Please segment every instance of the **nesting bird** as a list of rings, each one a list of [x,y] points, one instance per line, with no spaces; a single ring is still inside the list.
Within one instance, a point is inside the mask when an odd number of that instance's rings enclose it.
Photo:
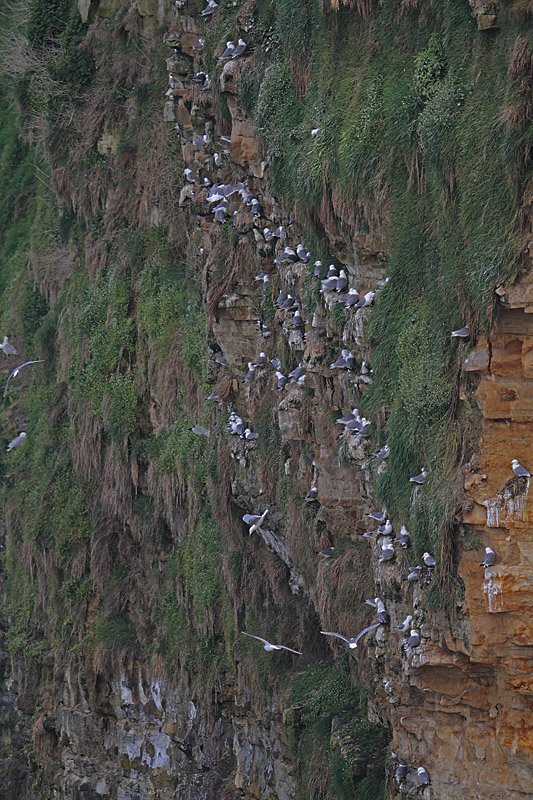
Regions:
[[[412,615],[407,615],[405,619],[398,625],[398,629],[400,632],[405,634],[410,631],[410,625],[413,618]]]
[[[214,0],[208,0],[208,5],[200,12],[202,17],[203,16],[208,16],[213,14],[217,11],[218,7],[218,3]]]
[[[494,551],[491,547],[487,546],[485,549],[485,555],[483,563],[480,565],[486,568],[491,566],[495,563],[496,555]]]
[[[393,543],[391,538],[387,538],[383,543],[381,549],[381,555],[379,559],[380,563],[392,560],[394,558],[395,554]]]
[[[451,336],[454,337],[463,338],[467,338],[470,334],[470,329],[468,325],[461,328],[451,332]]]
[[[395,541],[399,543],[404,549],[409,546],[411,541],[409,533],[404,525],[402,525],[400,532],[396,538]]]
[[[12,355],[16,355],[19,353],[14,346],[8,342],[8,336],[4,336],[3,342],[0,344],[0,348],[6,356]]]
[[[7,447],[7,453],[14,449],[18,448],[22,446],[26,443],[26,432],[22,431],[20,434],[10,441]]]
[[[517,459],[512,459],[512,465],[513,471],[516,476],[522,478],[528,478],[532,476],[527,469],[519,463]]]
[[[423,469],[419,474],[415,476],[410,478],[410,482],[413,482],[419,485],[422,485],[426,479],[427,473],[425,469]]]

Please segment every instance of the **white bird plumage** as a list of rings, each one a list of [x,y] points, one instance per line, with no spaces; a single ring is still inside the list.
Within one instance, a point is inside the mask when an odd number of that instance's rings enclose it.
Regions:
[[[10,374],[7,379],[6,384],[4,389],[3,398],[5,399],[9,382],[13,378],[17,376],[22,368],[28,365],[39,363],[44,363],[44,360],[32,360],[23,363],[14,369]]]
[[[271,643],[261,637],[253,635],[243,631],[241,631],[242,634],[258,640],[262,642],[264,646],[264,650],[268,652],[281,649],[289,651],[296,654],[302,655],[302,653],[286,646]]]
[[[338,633],[334,632],[320,631],[321,634],[335,637],[340,639],[344,641],[348,644],[350,649],[356,649],[359,639],[366,633],[378,627],[379,627],[380,623],[375,623],[363,629],[357,636],[352,638],[348,638]]]

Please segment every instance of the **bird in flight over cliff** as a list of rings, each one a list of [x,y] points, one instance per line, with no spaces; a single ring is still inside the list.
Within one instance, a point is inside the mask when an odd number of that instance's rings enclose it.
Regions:
[[[200,425],[195,425],[190,428],[191,432],[192,432],[198,435],[202,435],[208,437],[210,436],[210,431],[204,427]]]
[[[512,466],[514,474],[518,477],[523,477],[528,478],[532,476],[524,466],[520,465],[517,459],[512,459]]]
[[[22,431],[18,436],[11,440],[7,447],[7,452],[9,452],[13,449],[20,447],[24,445],[26,441],[26,432]]]
[[[468,325],[454,331],[452,331],[451,336],[454,337],[463,338],[467,338],[470,334],[470,329]]]
[[[257,636],[241,631],[241,633],[257,640],[261,641],[264,645],[264,650],[268,652],[281,649],[289,651],[296,654],[302,655],[302,653],[286,646],[269,643],[269,642],[261,637]]]
[[[425,469],[423,469],[420,474],[410,478],[410,482],[413,482],[419,485],[423,484],[427,475],[427,473]]]
[[[249,525],[249,533],[250,535],[258,529],[260,528],[270,510],[267,507],[261,515],[255,515],[245,514],[242,518],[246,525]]]
[[[358,642],[363,635],[372,630],[380,626],[380,622],[374,624],[363,629],[357,636],[352,638],[348,638],[336,632],[332,632],[320,631],[321,634],[326,635],[332,636],[340,639],[344,641],[348,644],[350,649],[356,649]]]
[[[5,335],[3,341],[4,342],[0,343],[0,348],[6,356],[19,354],[14,346],[9,343],[7,335],[6,337]]]
[[[493,565],[496,559],[496,555],[494,551],[488,545],[485,549],[485,555],[483,563],[480,565],[486,568]]]
[[[45,360],[33,360],[31,361],[25,362],[13,370],[8,377],[4,390],[3,397],[5,399],[9,382],[13,378],[17,376],[22,368],[28,365],[39,363],[43,363]]]

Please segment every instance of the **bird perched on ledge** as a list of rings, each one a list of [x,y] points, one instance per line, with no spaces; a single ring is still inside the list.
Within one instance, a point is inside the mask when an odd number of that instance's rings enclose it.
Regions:
[[[527,469],[519,463],[517,459],[512,459],[512,466],[514,474],[518,477],[527,478],[531,477],[531,475]]]

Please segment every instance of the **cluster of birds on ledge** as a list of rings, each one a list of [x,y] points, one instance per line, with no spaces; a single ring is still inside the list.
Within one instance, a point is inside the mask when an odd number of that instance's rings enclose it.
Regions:
[[[266,219],[260,200],[248,190],[248,179],[234,183],[212,182],[205,176],[200,187],[207,190],[207,201],[213,208],[215,219],[223,224],[226,219],[230,197],[240,197],[242,203],[251,208],[254,219],[253,235],[257,244],[265,243],[279,250],[273,259],[274,269],[310,264],[311,254],[301,240],[293,246],[285,244],[278,248],[287,236],[287,230],[272,215]],[[358,310],[372,305],[378,289],[386,284],[388,279],[377,281],[375,290],[359,292],[357,288],[349,285],[349,280],[345,270],[332,264],[320,282],[320,293],[326,307],[330,309],[337,303],[343,303],[346,309]],[[393,538],[393,527],[384,510],[368,515],[380,523],[377,529],[361,534],[375,541],[383,536],[379,564],[387,563],[395,558],[395,543],[404,549],[410,547],[410,536],[404,524],[397,536]],[[282,374],[280,358],[268,358],[262,350],[255,361],[249,361],[244,383],[250,386],[259,371],[263,371],[271,365],[274,369],[277,389],[281,391],[289,384],[305,387],[306,369],[302,362],[286,375]],[[310,324],[304,318],[301,300],[281,288],[274,304],[280,315],[291,314],[290,328],[302,331],[304,336],[307,329],[320,329],[320,322],[316,311]],[[343,426],[341,435],[354,434],[360,439],[370,436],[372,422],[361,415],[355,408],[335,421]],[[372,370],[365,360],[359,365],[351,351],[343,349],[337,359],[330,364],[330,369],[370,375]],[[226,428],[228,434],[252,443],[258,437],[236,412],[231,411]],[[430,575],[435,566],[435,558],[426,551],[422,557],[423,565],[410,566],[406,581],[418,581],[425,570]],[[219,62],[237,58],[246,53],[247,43],[240,38],[236,44],[229,40],[219,58]],[[251,534],[261,527],[269,510],[265,510],[258,514],[244,514],[243,519]],[[355,646],[360,637],[381,623],[379,622],[350,639],[333,632],[322,632],[348,642],[350,647]],[[468,339],[471,332],[468,324],[450,333],[453,338]],[[487,546],[482,566],[486,568],[494,564],[497,555]],[[193,145],[202,150],[210,145],[210,137],[207,133],[193,141]],[[426,468],[408,480],[418,487],[423,485],[427,476]],[[308,502],[318,502],[318,489],[315,479],[305,498]],[[262,283],[263,289],[267,288],[272,273],[264,271],[256,275],[254,280]],[[210,17],[218,11],[218,5],[214,0],[210,0],[201,16]],[[515,474],[520,477],[529,477],[529,471],[513,460],[512,464]],[[270,336],[270,325],[259,319],[257,325],[262,336],[266,339]],[[323,273],[323,263],[318,259],[313,265],[313,277],[320,278]],[[200,71],[192,78],[195,83],[209,84],[209,76]],[[196,424],[190,429],[196,434],[210,436],[210,430]],[[196,184],[197,179],[191,169],[187,168],[184,172],[187,183]],[[390,452],[386,444],[376,455],[377,460],[385,460]],[[221,153],[213,152],[214,167],[222,167]],[[410,647],[414,647],[419,633],[410,628]],[[222,353],[215,361],[222,366],[228,366],[227,358]],[[204,42],[200,36],[192,51],[201,52]],[[319,554],[329,559],[335,550],[332,546]],[[231,145],[231,136],[219,136],[222,145]],[[311,132],[311,138],[319,137],[321,130],[315,127]],[[219,399],[215,389],[207,399],[214,400]],[[284,649],[281,645],[265,649]],[[289,227],[294,223],[291,215]],[[222,152],[228,155],[229,149]]]
[[[348,311],[373,306],[377,291],[388,281],[377,281],[374,289],[361,291],[350,285],[346,271],[330,264],[326,274],[321,261],[311,262],[311,254],[302,241],[292,246],[285,244],[288,232],[273,215],[266,216],[260,198],[250,191],[247,178],[234,184],[221,182],[212,176],[214,182],[188,168],[183,171],[191,190],[190,196],[194,199],[193,186],[204,192],[216,222],[223,223],[239,212],[234,200],[251,210],[254,219],[253,236],[261,252],[271,256],[270,266],[253,278],[266,290],[272,275],[272,262],[280,277],[301,265],[309,265],[314,277],[320,279],[320,293],[325,307],[330,311],[337,304],[343,304]],[[244,383],[248,386],[271,365],[274,369],[277,390],[282,391],[287,385],[306,386],[306,366],[301,362],[285,376],[279,358],[268,358],[262,350],[257,359],[248,361]],[[384,510],[368,514],[378,523],[377,529],[361,534],[375,542],[383,536],[379,564],[386,564],[394,559],[396,543],[404,550],[411,545],[411,537],[404,524],[395,538],[392,523]],[[274,305],[291,330],[301,333],[304,339],[308,330],[321,331],[320,314],[314,312],[311,323],[307,320],[300,299],[281,288]],[[335,638],[345,643],[352,651],[366,634],[391,621],[382,598],[365,601],[376,609],[377,621],[366,627],[352,638],[335,631],[321,631],[322,635]],[[359,410],[355,408],[335,421],[344,427],[340,435],[353,434],[362,439],[371,435],[372,423],[360,415]],[[364,360],[360,365],[350,350],[344,348],[338,357],[329,365],[331,370],[344,370],[349,373],[370,376],[372,370]],[[227,434],[252,443],[258,436],[235,411],[231,411],[226,428]],[[397,628],[405,638],[403,647],[408,654],[421,644],[421,634],[413,624],[413,614],[408,614]],[[410,566],[406,581],[416,581],[432,576],[436,564],[435,559],[428,551],[422,555],[423,565]],[[258,513],[243,515],[242,519],[250,534],[261,530],[270,511],[266,508]],[[217,61],[222,62],[244,55],[248,45],[240,38],[236,45],[229,40]],[[285,645],[272,643],[260,636],[243,631],[243,635],[259,641],[267,652],[285,650],[296,655],[303,653]],[[222,167],[222,156],[230,154],[231,136],[219,136],[220,151],[211,153],[216,168]],[[206,125],[206,133],[192,142],[203,154],[213,141]],[[210,76],[199,70],[192,79],[205,89],[210,87]],[[418,785],[425,786],[431,782],[425,767],[418,767],[416,773]],[[496,553],[487,546],[482,566],[488,569],[496,562]],[[316,476],[305,498],[307,502],[319,502]],[[471,336],[470,326],[465,325],[450,334],[452,338],[467,339]],[[398,782],[405,780],[410,770],[407,764],[399,763],[395,775]],[[208,18],[216,14],[219,5],[214,0],[210,0],[201,15]],[[420,488],[428,476],[425,468],[408,480]],[[258,332],[267,340],[271,332],[268,322],[257,320]],[[529,471],[513,459],[513,472],[519,477],[529,478]],[[374,456],[381,461],[387,460],[389,449],[386,445]],[[333,556],[336,548],[330,547],[318,553],[326,560]],[[209,430],[198,425],[191,428],[196,434],[210,436]],[[229,364],[222,352],[215,362],[225,367]],[[200,37],[193,51],[201,52],[204,42]],[[311,130],[311,138],[319,136],[322,130],[315,128]],[[215,389],[207,399],[220,400]],[[292,214],[287,228],[292,228]]]

